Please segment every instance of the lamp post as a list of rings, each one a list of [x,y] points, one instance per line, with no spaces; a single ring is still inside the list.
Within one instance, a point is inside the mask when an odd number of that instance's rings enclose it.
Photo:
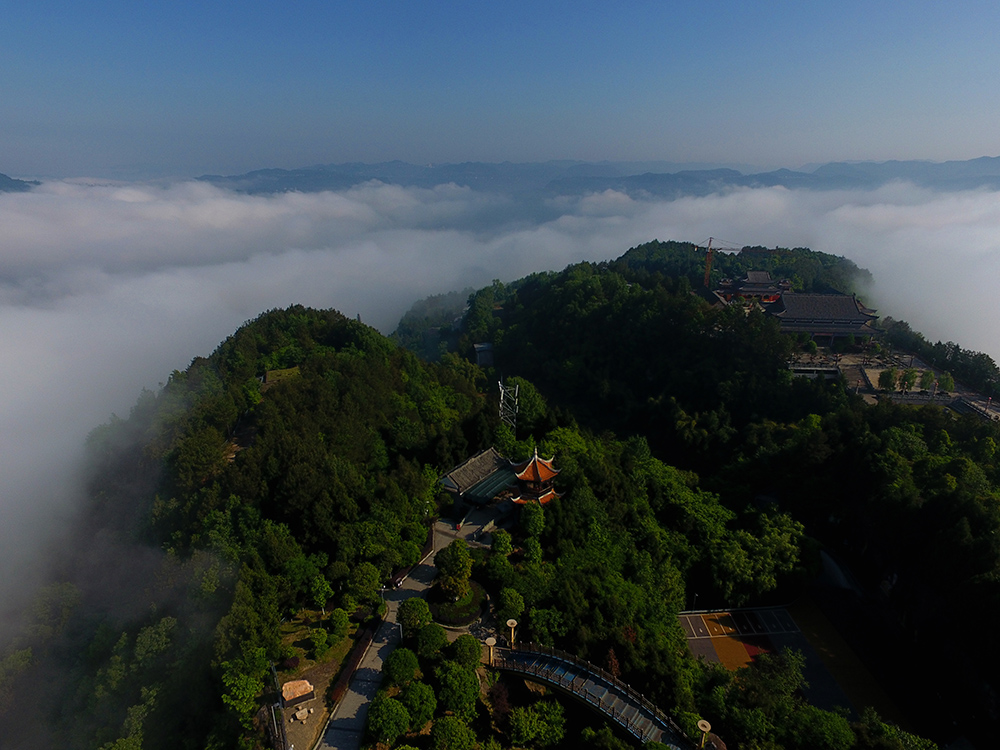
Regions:
[[[697,725],[698,729],[702,732],[702,737],[698,748],[704,748],[707,737],[708,732],[711,730],[711,726],[709,722],[703,719],[698,721]]]
[[[506,625],[510,628],[511,632],[510,639],[511,648],[514,649],[514,630],[518,623],[515,619],[511,618],[512,619],[507,620]]]
[[[492,666],[493,664],[494,653],[493,649],[497,642],[497,638],[490,636],[485,640],[485,644],[489,647],[489,665]]]

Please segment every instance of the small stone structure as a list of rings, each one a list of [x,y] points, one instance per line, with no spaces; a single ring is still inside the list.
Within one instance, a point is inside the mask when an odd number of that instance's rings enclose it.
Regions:
[[[285,708],[292,706],[311,700],[315,697],[314,686],[307,680],[296,680],[285,683],[282,687],[282,703]]]

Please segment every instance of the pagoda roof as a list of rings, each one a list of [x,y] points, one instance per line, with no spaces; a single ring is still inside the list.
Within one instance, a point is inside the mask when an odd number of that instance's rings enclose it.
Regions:
[[[536,447],[532,458],[525,462],[511,465],[518,480],[529,482],[542,482],[552,480],[560,471],[552,466],[554,458],[546,459],[540,458]]]
[[[562,497],[562,493],[557,492],[552,488],[550,488],[538,496],[530,495],[521,495],[511,499],[515,504],[523,505],[532,502],[537,502],[544,505],[554,499]]]

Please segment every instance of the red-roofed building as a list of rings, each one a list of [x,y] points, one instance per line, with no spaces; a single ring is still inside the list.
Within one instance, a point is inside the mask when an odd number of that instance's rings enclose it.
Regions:
[[[729,303],[736,299],[747,301],[756,301],[762,303],[772,303],[780,299],[783,293],[789,292],[791,288],[791,283],[785,279],[778,281],[773,280],[768,271],[748,271],[745,278],[740,280],[724,279],[720,282],[720,288],[715,292]]]
[[[555,498],[560,497],[553,487],[554,481],[559,472],[552,464],[555,458],[545,459],[539,457],[536,447],[533,457],[527,461],[511,465],[518,481],[520,494],[512,500],[516,503],[523,504],[532,501],[544,504]]]

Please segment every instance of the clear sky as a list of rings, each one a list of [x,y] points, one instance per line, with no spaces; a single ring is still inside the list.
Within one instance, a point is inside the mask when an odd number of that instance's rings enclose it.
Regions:
[[[546,159],[712,161],[769,167],[852,159],[962,159],[999,154],[1000,90],[995,78],[1000,66],[1000,4],[982,2],[758,2],[701,0],[697,2],[432,2],[427,0],[170,2],[37,0],[4,4],[0,33],[0,172],[18,176],[186,176],[348,161],[537,161]]]

